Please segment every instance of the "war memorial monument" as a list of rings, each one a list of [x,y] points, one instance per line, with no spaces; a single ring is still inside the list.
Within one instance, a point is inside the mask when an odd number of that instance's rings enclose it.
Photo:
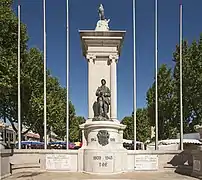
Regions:
[[[101,3],[98,11],[100,19],[97,23],[95,30],[79,30],[81,40],[83,55],[86,59],[88,64],[88,118],[85,124],[81,125],[83,137],[83,146],[80,150],[83,157],[83,170],[87,172],[98,173],[108,173],[123,172],[126,166],[124,163],[127,156],[127,151],[123,146],[123,131],[126,125],[122,125],[117,119],[117,82],[116,65],[121,52],[122,43],[124,39],[125,31],[113,31],[109,30],[109,20],[105,19],[104,9]]]
[[[88,118],[84,124],[80,125],[80,128],[82,132],[82,147],[78,150],[36,149],[15,149],[14,153],[3,149],[2,139],[0,135],[1,162],[0,175],[4,177],[11,174],[11,170],[14,165],[25,167],[29,164],[34,164],[39,166],[40,171],[86,172],[92,174],[115,174],[124,172],[143,171],[161,171],[159,172],[170,171],[184,165],[184,157],[187,157],[187,153],[179,150],[172,151],[160,150],[151,151],[147,150],[126,150],[123,146],[123,132],[126,127],[117,118],[117,65],[119,57],[120,57],[126,31],[118,31],[110,30],[109,25],[110,20],[105,17],[103,5],[101,4],[98,9],[99,19],[94,30],[79,30],[83,55],[87,61],[88,65]],[[189,168],[189,169],[195,176],[202,175],[202,161],[201,150],[196,150],[192,153],[193,157],[191,157],[193,161]],[[174,159],[175,164],[171,164]],[[192,152],[188,152],[190,156]]]

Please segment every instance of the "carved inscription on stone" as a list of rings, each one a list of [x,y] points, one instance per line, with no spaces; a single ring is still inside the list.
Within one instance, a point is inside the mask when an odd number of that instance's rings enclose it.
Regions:
[[[108,167],[109,163],[109,162],[113,161],[113,155],[106,155],[104,156],[93,156],[93,160],[96,161],[98,161],[98,166],[100,167],[104,167],[102,168],[107,167]]]
[[[100,167],[107,167],[107,162],[103,162],[101,163],[100,161],[99,166]]]
[[[112,142],[115,142],[115,138],[110,138],[111,143]]]
[[[96,140],[96,138],[91,138],[91,142],[97,141]]]
[[[135,170],[158,170],[158,155],[136,155],[135,158]]]
[[[200,160],[194,160],[193,163],[193,170],[196,171],[200,171],[201,167],[200,162]]]
[[[51,170],[70,170],[71,168],[71,156],[66,154],[47,154],[46,157],[46,169]]]
[[[93,156],[93,160],[101,160],[101,156]]]
[[[105,156],[105,160],[113,160],[113,156]]]

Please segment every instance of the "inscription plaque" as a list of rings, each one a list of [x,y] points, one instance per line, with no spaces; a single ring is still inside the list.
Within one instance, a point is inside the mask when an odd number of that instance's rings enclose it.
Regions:
[[[193,163],[193,170],[196,171],[200,171],[201,167],[200,169],[200,160],[194,160]]]
[[[46,157],[46,169],[49,170],[70,170],[71,166],[71,156],[64,154],[47,154]]]
[[[107,162],[99,162],[99,167],[107,167]]]
[[[113,168],[113,154],[106,154],[108,155],[103,155],[99,156],[101,155],[96,156],[92,156],[92,160],[95,161],[95,166],[96,166],[100,168],[109,168],[109,169]]]
[[[93,156],[93,160],[101,160],[101,156]]]
[[[158,170],[158,155],[136,155],[135,158],[135,170]]]
[[[113,156],[105,156],[105,160],[113,160]]]

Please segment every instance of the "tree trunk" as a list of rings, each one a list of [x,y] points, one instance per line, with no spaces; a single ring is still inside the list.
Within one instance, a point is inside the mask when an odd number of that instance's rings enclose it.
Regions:
[[[39,132],[40,138],[40,142],[43,142],[43,138],[44,134],[43,132]]]

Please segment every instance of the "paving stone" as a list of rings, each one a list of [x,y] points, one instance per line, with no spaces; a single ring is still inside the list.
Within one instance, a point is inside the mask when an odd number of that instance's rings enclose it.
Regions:
[[[115,179],[124,180],[171,180],[169,179],[176,180],[194,180],[195,178],[187,176],[180,175],[176,173],[172,172],[131,172],[114,175],[109,175],[105,176],[101,175],[95,175],[83,173],[77,173],[57,172],[46,172],[39,170],[41,169],[34,168],[36,169],[26,169],[16,170],[13,174],[13,175],[5,179],[6,180],[83,180],[81,179],[90,180],[101,180],[105,179],[110,180],[117,180]]]

